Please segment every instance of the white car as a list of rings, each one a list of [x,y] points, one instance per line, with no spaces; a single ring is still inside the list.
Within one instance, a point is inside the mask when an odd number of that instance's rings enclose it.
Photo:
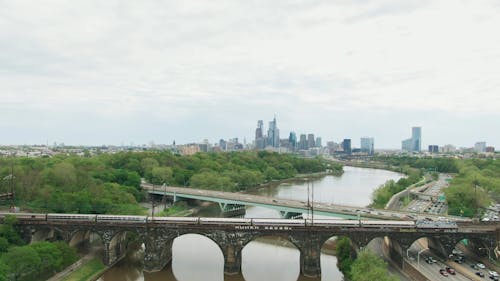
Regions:
[[[481,269],[485,269],[486,268],[484,264],[480,263],[477,263],[477,267]]]
[[[500,275],[495,271],[490,271],[488,272],[490,276],[494,276],[498,277]]]

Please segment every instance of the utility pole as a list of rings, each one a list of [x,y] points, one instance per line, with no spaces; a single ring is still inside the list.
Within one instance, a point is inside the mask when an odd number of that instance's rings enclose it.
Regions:
[[[314,225],[314,207],[313,209],[314,201],[314,186],[312,181],[311,184],[311,188],[312,190],[311,199],[312,197],[311,202],[311,225]]]
[[[153,195],[155,190],[155,186],[153,183],[153,193],[151,193],[151,201],[152,207],[152,211],[151,215],[153,219],[154,217],[154,206],[155,208],[154,201],[154,195]]]

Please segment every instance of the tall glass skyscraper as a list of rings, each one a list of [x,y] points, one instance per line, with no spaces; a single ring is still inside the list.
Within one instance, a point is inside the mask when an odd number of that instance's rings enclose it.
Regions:
[[[361,144],[361,151],[370,155],[373,155],[374,153],[374,138],[370,137],[362,137],[360,142]]]
[[[272,146],[273,147],[279,147],[280,145],[279,133],[279,129],[277,127],[276,118],[274,117],[273,121],[269,122],[268,137],[268,145]]]
[[[412,127],[412,151],[415,152],[421,152],[421,148],[422,144],[421,139],[421,127]]]

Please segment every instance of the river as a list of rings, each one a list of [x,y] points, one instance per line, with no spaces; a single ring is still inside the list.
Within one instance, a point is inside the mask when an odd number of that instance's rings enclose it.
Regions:
[[[144,273],[139,263],[124,261],[114,267],[103,275],[98,281],[140,281],[144,280],[151,281],[220,281],[224,280],[233,281],[252,281],[271,280],[280,281],[303,280],[320,280],[339,281],[343,278],[336,265],[337,261],[335,256],[325,253],[321,253],[321,261],[322,275],[321,279],[306,279],[300,276],[299,257],[299,252],[290,242],[274,237],[265,238],[251,242],[242,250],[242,273],[234,276],[223,276],[223,256],[217,245],[209,239],[200,235],[192,234],[186,234],[175,239],[172,248],[172,262],[164,270],[154,273]],[[304,201],[308,200],[308,185],[310,191],[309,199],[314,188],[314,202],[334,203],[361,207],[370,204],[372,191],[378,186],[391,179],[396,180],[403,175],[390,171],[350,167],[344,167],[344,173],[340,176],[328,176],[307,180],[296,180],[257,190],[256,194],[273,197],[291,199]],[[248,207],[245,217],[255,217],[278,218],[280,214],[276,211],[260,207]],[[215,216],[218,211],[216,206],[202,211],[203,216]]]

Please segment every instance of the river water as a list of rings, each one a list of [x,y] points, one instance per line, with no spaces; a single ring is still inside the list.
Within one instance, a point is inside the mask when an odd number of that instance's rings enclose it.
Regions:
[[[140,263],[132,262],[127,259],[114,267],[103,275],[99,281],[175,281],[220,281],[224,280],[233,281],[253,281],[272,280],[276,281],[311,280],[317,281],[321,280],[338,281],[342,280],[342,276],[336,265],[337,261],[335,256],[325,253],[327,249],[321,255],[322,278],[315,279],[300,277],[300,255],[298,250],[289,242],[276,237],[266,237],[249,243],[242,251],[242,273],[234,276],[223,276],[223,256],[217,245],[212,241],[204,236],[193,234],[186,234],[175,239],[172,248],[172,262],[164,270],[154,273],[143,273]],[[261,188],[253,193],[266,196],[306,201],[312,197],[312,192],[314,188],[314,202],[332,203],[362,207],[370,204],[372,191],[387,180],[401,178],[402,174],[383,170],[348,167],[344,167],[344,174],[340,176],[328,176],[306,180],[298,180],[280,184],[273,187]],[[245,217],[264,218],[278,218],[280,214],[276,211],[260,207],[248,207]],[[201,216],[218,216],[218,206],[202,210]]]

